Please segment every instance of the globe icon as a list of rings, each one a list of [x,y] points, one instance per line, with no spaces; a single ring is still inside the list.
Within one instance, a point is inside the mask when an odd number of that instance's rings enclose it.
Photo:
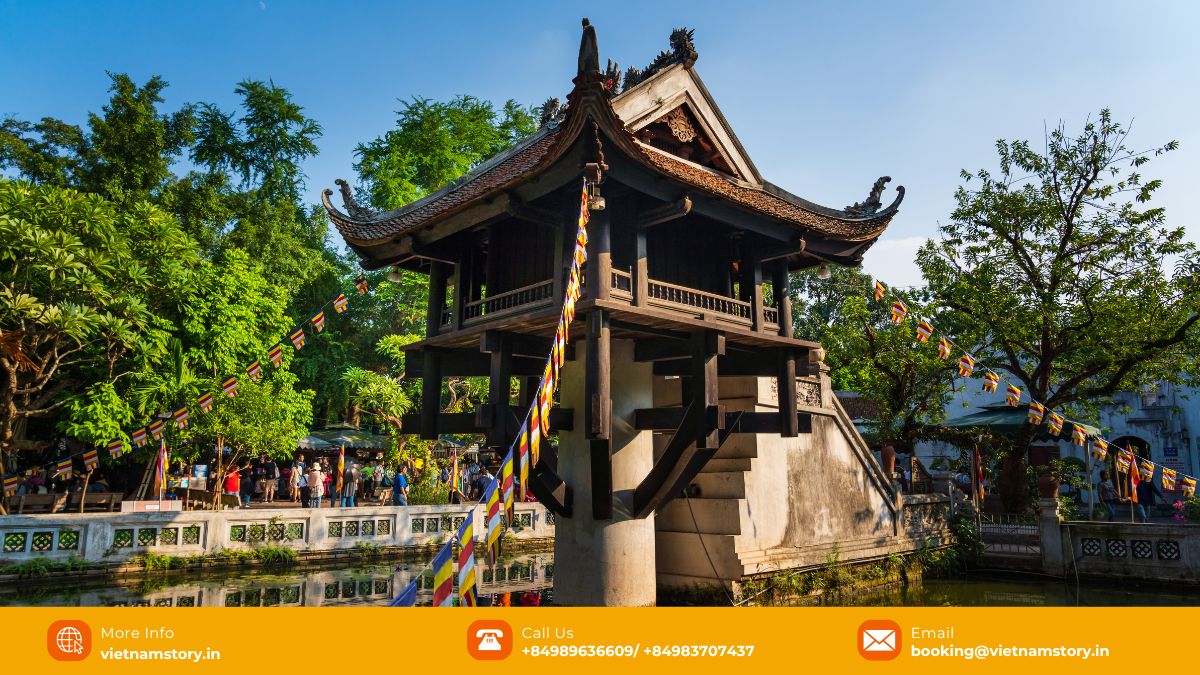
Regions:
[[[73,627],[68,626],[59,630],[56,636],[56,642],[58,649],[65,653],[79,654],[83,653],[83,637],[80,631]]]

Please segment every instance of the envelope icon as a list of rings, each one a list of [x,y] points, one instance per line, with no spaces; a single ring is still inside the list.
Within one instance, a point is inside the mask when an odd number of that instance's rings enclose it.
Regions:
[[[862,632],[862,650],[868,652],[892,652],[897,650],[896,639],[897,631],[892,629],[864,629]]]

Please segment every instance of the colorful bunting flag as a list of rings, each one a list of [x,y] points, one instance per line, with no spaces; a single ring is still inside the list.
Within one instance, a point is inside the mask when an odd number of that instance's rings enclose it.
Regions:
[[[891,310],[891,321],[896,324],[902,324],[908,313],[908,306],[902,301],[898,299],[893,302]]]
[[[1152,481],[1155,470],[1155,464],[1151,461],[1147,459],[1142,459],[1140,462],[1140,471],[1142,479],[1149,481]]]
[[[16,476],[5,476],[3,480],[3,492],[5,497],[9,497],[15,494],[19,483],[19,478]]]
[[[1184,476],[1181,481],[1182,485],[1182,492],[1185,497],[1191,497],[1195,496],[1197,480],[1193,478]]]
[[[1092,457],[1098,461],[1103,462],[1107,456],[1109,445],[1105,439],[1099,437],[1093,438]]]
[[[189,412],[187,407],[182,407],[173,412],[173,414],[178,428],[182,429],[188,427]]]
[[[916,329],[918,340],[923,343],[928,341],[934,330],[932,325],[925,318],[921,318]]]
[[[465,519],[456,536],[459,545],[458,566],[458,584],[459,606],[472,607],[477,606],[477,595],[473,530],[473,511]]]
[[[528,422],[523,422],[518,437],[519,439],[518,454],[520,466],[520,473],[518,485],[519,495],[519,499],[524,500],[526,496],[530,466]]]
[[[213,394],[206,392],[197,399],[197,404],[202,412],[207,413],[211,411],[213,407],[214,399]]]
[[[56,461],[56,469],[54,477],[62,477],[65,479],[70,479],[73,473],[72,461],[70,457],[62,459]]]
[[[1036,401],[1031,401],[1029,406],[1028,417],[1029,425],[1036,426],[1041,424],[1044,416],[1045,408],[1043,404]]]
[[[1120,473],[1128,473],[1132,466],[1130,457],[1131,453],[1124,449],[1118,449],[1118,450],[1114,457],[1115,468]]]
[[[446,607],[453,606],[453,572],[452,565],[453,541],[449,541],[441,549],[434,558],[432,565],[434,572],[433,607]]]
[[[959,368],[959,372],[962,377],[970,377],[973,371],[975,360],[973,356],[965,352],[958,362]]]
[[[262,374],[261,366],[259,361],[257,359],[247,367],[246,371],[251,380],[256,382],[260,381]]]
[[[165,422],[161,420],[157,420],[149,425],[149,430],[152,436],[156,441],[163,437],[165,426]]]
[[[502,516],[501,512],[499,482],[494,478],[486,489],[484,498],[487,530],[486,535],[486,552],[488,560],[490,566],[494,566],[499,557],[500,540],[502,532]]]
[[[1072,438],[1074,445],[1081,447],[1085,446],[1087,437],[1086,431],[1078,423],[1073,423]]]
[[[147,430],[144,428],[139,428],[132,433],[131,438],[134,444],[139,448],[144,446],[148,440]]]
[[[228,398],[236,397],[238,392],[238,383],[235,377],[230,377],[222,384],[223,391]]]
[[[283,356],[283,347],[278,343],[269,350],[268,357],[269,360],[275,368],[281,368]]]
[[[1018,406],[1022,395],[1022,390],[1010,384],[1007,385],[1006,398],[1006,402],[1009,406],[1016,407]]]
[[[984,378],[983,386],[982,390],[987,393],[992,393],[996,392],[1000,379],[999,375],[990,370],[985,373]]]
[[[415,605],[417,599],[418,589],[418,584],[421,577],[419,575],[406,586],[404,590],[393,599],[388,605],[392,607],[411,607]]]
[[[539,406],[535,403],[531,408],[530,412],[529,431],[530,432],[529,441],[531,459],[532,463],[536,465],[539,461],[540,455],[541,426],[539,418]]]
[[[89,472],[93,471],[98,465],[98,452],[94,449],[88,449],[83,453],[82,458],[86,471]]]
[[[504,459],[501,465],[500,476],[503,504],[503,508],[506,515],[506,522],[513,523],[514,491],[514,486],[513,455],[511,449]]]
[[[938,356],[942,359],[947,359],[951,355],[952,349],[951,343],[945,338],[940,338],[938,345]]]
[[[1142,479],[1139,472],[1138,466],[1136,462],[1136,457],[1131,448],[1127,448],[1129,455],[1130,463],[1129,476],[1130,486],[1129,498],[1132,503],[1138,503],[1138,499],[1137,488]]]
[[[875,300],[882,300],[886,293],[887,289],[886,285],[880,280],[876,280],[874,288],[875,296]]]
[[[1048,417],[1047,424],[1050,434],[1056,436],[1060,434],[1062,430],[1064,419],[1061,415],[1053,411]]]
[[[1176,470],[1165,467],[1162,468],[1161,484],[1164,491],[1173,491],[1175,488],[1177,474]]]
[[[156,465],[152,490],[159,500],[163,499],[167,486],[167,477],[169,465],[169,454],[166,442],[162,441],[159,449]]]
[[[318,333],[323,331],[325,323],[325,316],[323,311],[319,311],[313,315],[310,320],[316,329]]]
[[[347,307],[348,300],[345,294],[340,294],[333,300],[333,306],[337,314],[344,313]]]
[[[358,276],[354,281],[354,284],[359,294],[366,294],[368,291],[368,285],[365,274]]]
[[[299,351],[306,345],[306,338],[302,328],[298,328],[295,332],[290,335],[290,339],[294,346],[295,350]]]
[[[108,451],[110,452],[110,456],[114,459],[120,457],[123,453],[124,447],[123,443],[119,438],[110,442],[107,446]]]

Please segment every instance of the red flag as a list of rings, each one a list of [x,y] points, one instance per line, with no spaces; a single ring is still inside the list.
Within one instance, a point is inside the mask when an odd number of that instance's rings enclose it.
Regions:
[[[976,487],[979,499],[982,504],[985,496],[984,481],[984,471],[982,465],[981,454],[977,445],[974,451],[975,455],[976,473]]]
[[[1129,473],[1130,485],[1130,499],[1132,503],[1138,503],[1137,488],[1140,482],[1139,470],[1135,454],[1131,448],[1127,448],[1130,458],[1130,469]]]

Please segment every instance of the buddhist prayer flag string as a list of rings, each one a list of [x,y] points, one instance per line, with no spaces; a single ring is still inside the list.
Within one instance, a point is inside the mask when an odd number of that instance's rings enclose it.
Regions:
[[[97,451],[93,449],[89,449],[84,452],[82,457],[85,469],[85,471],[90,472],[95,469],[99,462],[99,457]]]
[[[1072,425],[1072,444],[1085,448],[1091,441],[1091,457],[1102,463],[1110,456],[1109,450],[1110,444],[1098,433],[1089,433],[1085,424],[1065,418],[1057,411],[1048,411],[1045,403],[1030,399],[1027,418],[1029,424],[1034,427],[1046,424],[1048,433],[1053,436],[1060,435],[1066,422]],[[1178,486],[1186,496],[1194,496],[1197,478],[1180,474],[1174,469],[1159,465],[1149,459],[1139,458],[1129,449],[1120,449],[1112,454],[1115,468],[1119,473],[1138,474],[1139,480],[1152,480],[1156,467],[1161,467],[1163,489],[1171,490]],[[989,393],[997,392],[1001,382],[1005,383],[1005,402],[1012,407],[1019,407],[1024,391],[991,368],[983,368],[983,391]],[[898,324],[910,310],[907,304],[900,298],[882,280],[875,280],[874,297],[876,301],[890,301],[889,319]],[[977,363],[976,357],[960,348],[962,355],[957,363],[961,377],[971,377]],[[938,358],[949,359],[958,347],[948,335],[937,340]],[[932,321],[922,316],[917,327],[917,340],[925,344],[933,332]]]
[[[183,429],[189,427],[190,417],[189,409],[185,406],[176,409],[169,415],[160,414],[158,419],[148,425],[132,431],[130,437],[133,445],[139,448],[144,447],[150,439],[162,440],[166,429],[166,420],[173,419],[176,428]],[[93,448],[86,448],[65,458],[40,465],[40,467],[55,469],[55,476],[73,476],[70,466],[72,458],[79,456],[87,457],[96,455],[98,463],[98,452]],[[216,404],[214,393],[204,392],[196,400],[196,404],[201,413],[210,413]],[[229,377],[221,383],[221,390],[226,397],[232,398],[238,396],[239,388],[237,377]],[[283,347],[280,341],[268,351],[268,358],[275,368],[282,367]],[[120,439],[114,439],[105,446],[112,458],[119,458],[127,449]],[[349,301],[344,293],[340,293],[325,305],[332,303],[338,314],[345,312]],[[262,378],[262,366],[256,359],[246,369],[247,375],[256,382]],[[297,350],[304,346],[305,340],[302,326],[289,336]],[[319,332],[325,325],[324,307],[312,316],[311,320]],[[369,289],[365,275],[360,275],[353,283],[360,294],[366,294]],[[25,471],[31,475],[37,467],[30,467]]]

